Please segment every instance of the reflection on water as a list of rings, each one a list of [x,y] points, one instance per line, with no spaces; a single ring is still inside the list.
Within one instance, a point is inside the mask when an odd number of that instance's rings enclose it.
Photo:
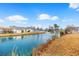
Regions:
[[[30,35],[20,36],[6,37],[0,37],[0,55],[6,55],[4,56],[11,55],[15,55],[19,56],[17,55],[21,56],[19,55],[24,56],[22,55],[26,56],[24,55],[29,56],[32,54],[32,49],[38,47],[38,45],[45,43],[49,40],[51,40],[52,36],[51,34],[39,34],[37,35]]]
[[[13,37],[13,39],[20,40],[21,38],[21,40],[25,37],[23,36],[15,36],[17,37]]]

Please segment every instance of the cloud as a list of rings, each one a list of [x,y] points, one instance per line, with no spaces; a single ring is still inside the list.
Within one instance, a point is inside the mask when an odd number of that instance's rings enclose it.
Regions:
[[[76,9],[76,11],[79,11],[79,9]]]
[[[39,14],[39,19],[42,20],[50,19],[50,15],[46,14],[41,14],[40,16]]]
[[[70,22],[74,20],[72,19],[66,19],[62,20],[62,22]]]
[[[14,24],[21,25],[19,24],[23,25],[26,25],[27,23],[26,19],[27,20],[29,19],[27,18],[26,18],[20,15],[14,15],[12,16],[5,17],[2,19],[0,19],[0,24],[5,24],[7,22]]]
[[[3,23],[5,21],[2,19],[0,19],[0,23]]]
[[[23,21],[19,21],[14,23],[18,24],[27,24],[27,22]]]
[[[53,16],[46,14],[40,14],[38,17],[39,20],[56,20],[60,18],[57,16]]]
[[[26,18],[20,15],[12,15],[14,16],[9,16],[4,19],[6,19],[10,21],[16,22],[19,21],[28,20],[28,18]]]
[[[69,8],[71,8],[78,12],[79,10],[79,3],[70,3],[69,6]]]
[[[60,18],[58,16],[54,16],[50,18],[52,19],[50,20],[56,20]]]
[[[69,6],[69,8],[75,9],[79,8],[79,3],[70,3]]]

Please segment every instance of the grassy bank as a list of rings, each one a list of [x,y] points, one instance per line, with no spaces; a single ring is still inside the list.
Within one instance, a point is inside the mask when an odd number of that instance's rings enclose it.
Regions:
[[[0,37],[12,36],[16,36],[25,35],[29,35],[38,34],[42,34],[46,32],[26,32],[24,33],[12,33],[0,34]]]
[[[33,49],[33,54],[31,55],[37,56],[41,56],[39,55],[44,56],[77,56],[78,55],[79,57],[79,33],[74,33],[76,34],[68,34],[61,37],[57,39],[49,41],[47,44],[44,44],[40,46],[37,48]]]

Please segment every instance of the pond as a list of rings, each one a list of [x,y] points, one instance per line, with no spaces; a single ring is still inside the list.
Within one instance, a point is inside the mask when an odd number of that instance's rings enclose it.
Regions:
[[[47,43],[50,39],[51,40],[53,35],[49,33],[44,34],[30,35],[19,36],[7,37],[0,37],[0,56],[31,56],[32,54],[32,49],[37,47],[41,44]]]

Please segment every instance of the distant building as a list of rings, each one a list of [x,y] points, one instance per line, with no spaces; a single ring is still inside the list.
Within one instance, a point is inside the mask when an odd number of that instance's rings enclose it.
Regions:
[[[31,27],[11,27],[14,34],[15,33],[20,33],[29,32],[33,32],[35,29]]]
[[[79,32],[79,27],[71,27],[73,28],[72,31],[73,32]]]
[[[3,29],[0,29],[0,34],[4,33]]]
[[[65,29],[69,31],[72,33],[79,32],[79,27],[71,26],[70,26]]]
[[[30,26],[32,27],[19,27],[15,26],[11,26],[9,27],[0,27],[0,33],[21,33],[30,32],[34,32],[45,31],[41,28],[37,28]]]

